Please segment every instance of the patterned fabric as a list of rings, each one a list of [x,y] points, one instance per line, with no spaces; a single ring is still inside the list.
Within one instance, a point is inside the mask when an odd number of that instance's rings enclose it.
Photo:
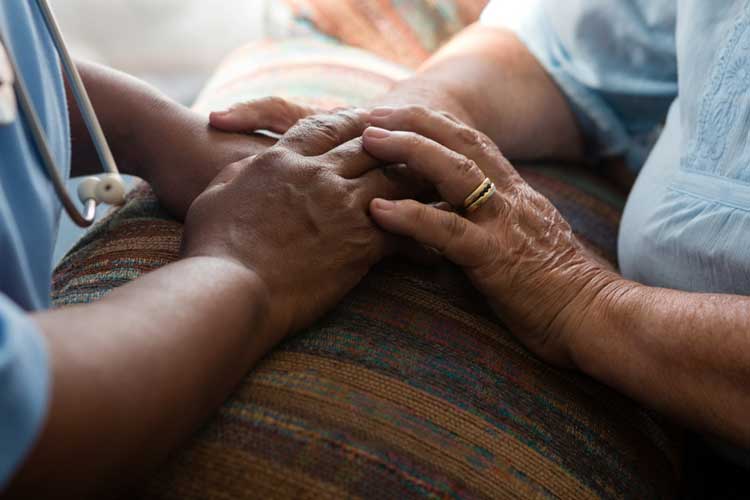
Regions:
[[[671,498],[675,494],[680,472],[680,441],[671,428],[629,400],[585,377],[553,369],[532,356],[512,337],[458,270],[448,265],[427,269],[393,259],[378,266],[339,306],[316,325],[285,342],[250,373],[212,419],[144,488],[144,499],[331,498]],[[407,72],[354,50],[319,40],[256,45],[238,51],[224,63],[197,106],[203,111],[270,93],[299,96],[314,104],[363,103]],[[72,250],[55,273],[53,298],[57,306],[92,302],[116,287],[177,259],[182,228],[162,211],[150,190],[143,185],[130,195],[128,203],[97,226]],[[524,168],[525,178],[558,206],[576,231],[598,254],[614,262],[622,198],[601,181],[570,166]]]
[[[586,378],[555,370],[536,359],[512,338],[456,269],[421,269],[395,260],[380,265],[352,294],[319,324],[285,343],[249,375],[208,425],[165,468],[148,487],[145,497],[162,499],[339,497],[397,498],[422,496],[463,498],[538,497],[583,498],[667,498],[673,495],[679,474],[678,447],[668,428],[630,401]],[[54,298],[57,305],[92,302],[113,288],[178,258],[181,226],[168,218],[145,187],[131,195],[129,203],[101,224],[74,249],[56,273]],[[525,169],[526,178],[559,206],[575,230],[604,256],[614,257],[618,209],[596,193],[609,193],[591,177],[565,167],[564,181],[558,169]]]
[[[364,48],[380,56],[411,67],[419,66],[433,52],[446,41],[477,18],[488,0],[378,0],[374,1],[358,0],[285,0],[298,17],[314,24],[318,30],[350,46]]]
[[[279,41],[272,41],[250,44],[235,51],[222,63],[199,97],[194,107],[198,111],[206,114],[212,110],[223,109],[237,103],[261,96],[277,95],[295,102],[329,108],[363,104],[387,91],[396,80],[408,77],[412,73],[407,68],[382,59],[365,50],[341,45],[329,39],[314,35]]]

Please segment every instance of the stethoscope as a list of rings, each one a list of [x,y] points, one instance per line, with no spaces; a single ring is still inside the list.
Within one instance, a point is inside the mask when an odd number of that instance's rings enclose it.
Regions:
[[[33,138],[47,173],[64,208],[74,222],[81,227],[88,227],[95,221],[97,204],[121,205],[124,201],[125,187],[108,144],[77,69],[70,56],[57,23],[46,0],[35,0],[58,53],[72,92],[106,174],[99,177],[89,177],[79,184],[77,195],[84,207],[83,212],[79,211],[69,195],[53,156],[38,114],[35,108],[18,65],[0,32],[0,50],[6,46],[6,55],[13,77],[13,85],[20,109],[28,121]]]

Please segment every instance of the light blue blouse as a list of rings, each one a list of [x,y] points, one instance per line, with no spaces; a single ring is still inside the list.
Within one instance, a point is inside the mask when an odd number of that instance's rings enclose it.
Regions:
[[[620,232],[619,257],[622,274],[645,284],[692,291],[750,294],[750,71],[750,0],[533,0],[529,1],[493,0],[483,15],[483,23],[513,28],[555,79],[571,102],[587,134],[592,153],[604,156],[624,154],[640,173],[626,208]]]
[[[683,290],[750,295],[750,0],[493,0],[483,15],[484,24],[508,27],[516,32],[559,84],[573,106],[588,137],[592,153],[602,155],[625,155],[640,173],[627,204],[620,231],[619,258],[622,274],[644,284]]]

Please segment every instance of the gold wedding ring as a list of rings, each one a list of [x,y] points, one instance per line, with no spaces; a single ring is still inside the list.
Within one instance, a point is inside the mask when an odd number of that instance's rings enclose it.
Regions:
[[[488,178],[485,178],[483,182],[464,200],[464,210],[468,213],[473,213],[486,203],[496,192],[496,187],[492,181]]]

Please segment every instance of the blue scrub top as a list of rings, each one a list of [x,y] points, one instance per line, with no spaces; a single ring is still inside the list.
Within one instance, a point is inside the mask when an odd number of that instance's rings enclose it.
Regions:
[[[20,117],[13,124],[0,126],[0,493],[31,449],[43,423],[49,396],[50,378],[48,355],[43,337],[28,313],[49,307],[54,242],[56,238],[61,205],[45,172],[24,119]],[[28,0],[0,1],[0,24],[7,51],[13,53],[44,126],[49,143],[62,175],[68,177],[70,160],[70,137],[65,93],[58,58],[35,2]]]

